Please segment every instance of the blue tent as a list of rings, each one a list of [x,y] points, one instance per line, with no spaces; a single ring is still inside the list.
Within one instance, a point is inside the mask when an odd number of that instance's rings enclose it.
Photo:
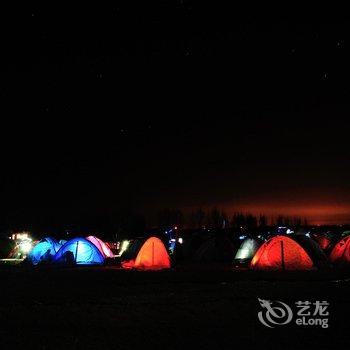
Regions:
[[[56,240],[50,237],[45,237],[47,238],[42,239],[31,251],[28,256],[28,260],[34,265],[36,265],[41,262],[46,261],[51,261],[61,246]]]
[[[75,238],[66,242],[55,255],[54,261],[60,263],[72,263],[85,265],[96,264],[104,264],[104,257],[95,245],[89,241],[84,238]]]

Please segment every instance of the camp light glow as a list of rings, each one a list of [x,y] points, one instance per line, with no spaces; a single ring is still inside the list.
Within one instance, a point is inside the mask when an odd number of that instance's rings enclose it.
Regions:
[[[126,240],[122,242],[121,247],[119,254],[120,255],[122,255],[127,249],[130,243],[130,242]]]
[[[26,254],[30,252],[32,248],[32,243],[29,241],[23,241],[20,245],[20,249],[22,253]]]

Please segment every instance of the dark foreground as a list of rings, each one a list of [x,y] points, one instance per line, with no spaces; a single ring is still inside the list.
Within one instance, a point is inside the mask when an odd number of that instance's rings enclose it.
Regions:
[[[231,349],[256,347],[293,349],[310,348],[330,349],[330,348],[350,345],[349,325],[350,309],[350,280],[346,273],[293,273],[287,274],[259,273],[248,271],[178,269],[173,271],[155,272],[123,271],[112,267],[96,268],[26,268],[18,266],[0,266],[1,295],[0,302],[0,349],[34,348],[39,349],[158,349],[184,349],[191,347],[198,349]],[[269,329],[258,322],[257,314],[261,309],[256,298],[281,300],[292,305],[298,300],[307,301],[325,300],[330,303],[329,329],[324,329],[319,326],[298,326],[291,324]]]

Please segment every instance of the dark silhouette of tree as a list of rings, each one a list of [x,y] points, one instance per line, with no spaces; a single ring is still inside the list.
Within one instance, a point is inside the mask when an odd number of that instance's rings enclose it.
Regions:
[[[262,228],[266,227],[267,225],[267,217],[265,215],[261,214],[260,214],[259,218],[259,222],[258,226]]]
[[[257,227],[257,218],[251,214],[247,214],[246,217],[246,228],[251,229],[253,229]]]
[[[177,209],[171,209],[167,208],[158,212],[158,227],[165,229],[166,228],[177,226],[183,226],[185,221],[184,216],[181,210]]]
[[[280,226],[292,226],[294,227],[307,226],[307,222],[306,218],[298,217],[299,216],[292,217],[280,215],[278,215],[275,222],[275,225]]]
[[[228,218],[227,214],[215,207],[207,212],[206,211],[205,218],[205,226],[209,228],[218,229],[222,229],[227,227],[228,223]]]
[[[280,215],[278,215],[276,221],[276,225],[279,226],[284,226],[285,224],[285,220],[284,216]]]
[[[215,207],[205,211],[201,208],[193,210],[185,215],[180,209],[173,209],[167,208],[158,212],[158,227],[164,229],[171,227],[178,226],[183,228],[185,227],[193,229],[201,229],[205,227],[215,229],[226,229],[230,228],[236,230],[247,230],[267,227],[269,224],[279,226],[287,226],[298,227],[303,225],[307,226],[307,220],[298,216],[292,217],[281,215],[274,217],[270,220],[263,214],[256,216],[250,213],[244,214],[240,212],[236,212],[230,217],[223,211]]]
[[[242,228],[246,226],[246,221],[247,223],[246,217],[243,213],[239,213],[238,212],[234,213],[231,219],[231,227],[235,228],[233,229],[238,229]]]
[[[203,228],[205,224],[206,217],[206,213],[201,209],[203,208],[199,208],[196,210],[191,212],[190,215],[188,222],[189,227],[195,229]]]
[[[221,216],[222,214],[222,228],[224,229],[228,229],[230,226],[230,221],[228,215],[224,212],[222,210]]]

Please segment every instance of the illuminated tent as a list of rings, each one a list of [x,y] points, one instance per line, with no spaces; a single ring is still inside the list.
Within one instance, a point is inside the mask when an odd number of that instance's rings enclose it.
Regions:
[[[329,257],[329,260],[333,263],[340,265],[346,265],[350,264],[350,236],[345,236],[347,237],[342,238],[333,248]]]
[[[216,235],[209,239],[202,244],[196,252],[193,259],[194,261],[199,262],[209,263],[214,262],[232,262],[234,258],[236,249],[231,241],[226,236],[222,235]]]
[[[256,253],[251,262],[251,268],[261,270],[309,270],[314,268],[315,266],[309,255],[302,246],[292,239],[285,236],[275,236],[263,244]]]
[[[92,264],[104,264],[104,256],[94,244],[88,240],[83,238],[75,238],[66,242],[59,250],[54,257],[54,261],[58,263],[77,264],[87,265]]]
[[[121,263],[124,268],[133,268],[143,270],[158,270],[170,268],[171,266],[170,258],[166,249],[163,243],[160,239],[155,237],[150,237],[152,238],[147,239],[138,252],[135,260],[132,259]]]
[[[246,238],[242,243],[235,256],[235,261],[239,263],[245,263],[252,259],[259,248],[261,244],[261,243],[255,239],[251,238]]]
[[[94,244],[99,250],[103,255],[106,258],[113,258],[114,256],[113,252],[111,250],[106,244],[105,242],[104,242],[100,239],[94,236],[90,236],[86,237],[86,239]]]
[[[33,264],[34,265],[36,265],[42,262],[48,262],[52,261],[53,258],[60,248],[61,246],[56,240],[50,237],[47,237],[43,239],[37,244],[34,247],[30,252],[27,258],[29,262]]]
[[[330,237],[327,234],[323,233],[316,233],[312,235],[312,237],[318,244],[323,251],[325,251],[329,249],[331,245],[332,242]]]

